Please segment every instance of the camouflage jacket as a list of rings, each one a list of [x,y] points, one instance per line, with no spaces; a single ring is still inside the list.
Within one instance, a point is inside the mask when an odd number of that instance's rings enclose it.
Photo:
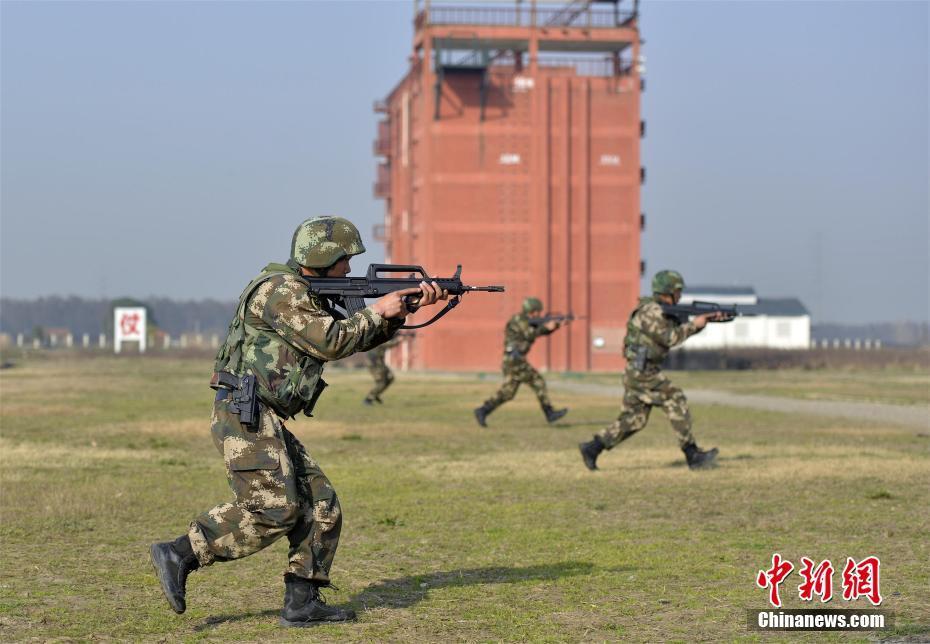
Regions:
[[[227,337],[216,358],[215,371],[223,370],[240,376],[250,372],[256,376],[259,399],[283,417],[292,417],[301,410],[309,414],[326,383],[321,378],[324,362],[344,358],[354,353],[371,349],[391,338],[403,323],[403,319],[387,320],[368,307],[346,319],[328,300],[308,291],[307,285],[291,265],[269,264],[243,291],[236,314],[231,323]]]
[[[676,320],[665,316],[658,302],[652,297],[645,297],[640,299],[627,324],[627,332],[624,342],[624,354],[629,366],[636,365],[638,350],[645,353],[644,371],[657,371],[672,347],[681,344],[689,337],[699,332],[692,322],[680,323]]]
[[[401,338],[397,337],[394,337],[389,340],[379,345],[373,349],[367,352],[366,356],[369,362],[369,366],[374,367],[384,366],[387,350],[396,346],[401,343]]]
[[[513,316],[507,323],[505,327],[504,348],[504,358],[525,358],[537,337],[550,334],[550,330],[541,325],[535,327],[529,323],[529,316],[522,312]]]

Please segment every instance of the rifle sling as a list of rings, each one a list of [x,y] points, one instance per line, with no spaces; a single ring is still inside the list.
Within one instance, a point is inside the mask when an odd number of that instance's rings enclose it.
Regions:
[[[455,296],[450,299],[445,307],[431,319],[424,323],[415,325],[404,325],[398,328],[403,329],[417,329],[429,326],[445,315],[459,304],[460,298],[459,296]]]

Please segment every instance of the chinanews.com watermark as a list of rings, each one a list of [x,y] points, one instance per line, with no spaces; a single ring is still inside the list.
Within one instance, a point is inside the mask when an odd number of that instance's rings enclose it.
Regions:
[[[864,609],[816,608],[802,609],[782,609],[782,585],[795,568],[793,563],[774,552],[770,569],[759,570],[755,581],[758,587],[768,591],[768,599],[772,608],[747,610],[747,626],[753,630],[801,631],[866,631],[893,629],[893,612],[876,608]],[[881,593],[880,560],[875,556],[868,556],[858,561],[848,556],[841,575],[843,601],[854,601],[861,598],[866,599],[874,606],[880,606],[883,599]],[[797,574],[802,580],[797,589],[799,600],[812,603],[817,599],[822,605],[830,602],[834,597],[833,587],[834,567],[829,559],[818,562],[803,556]]]
[[[893,614],[889,611],[873,609],[783,609],[779,610],[767,609],[758,610],[750,609],[747,613],[748,626],[751,630],[792,631],[869,631],[889,629],[893,627]]]

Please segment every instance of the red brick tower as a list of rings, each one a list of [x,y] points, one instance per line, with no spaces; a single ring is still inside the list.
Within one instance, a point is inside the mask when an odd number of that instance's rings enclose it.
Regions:
[[[386,243],[387,262],[422,265],[434,274],[449,275],[461,263],[466,284],[506,284],[507,294],[472,294],[443,321],[419,333],[407,357],[413,368],[496,370],[500,365],[503,326],[528,294],[542,298],[548,311],[573,312],[577,321],[538,343],[529,358],[541,368],[578,371],[621,369],[625,321],[639,294],[642,169],[638,144],[643,131],[640,113],[639,39],[636,6],[622,7],[619,2],[519,2],[472,8],[426,1],[416,5],[414,44],[409,72],[375,110],[385,116],[378,125],[375,153],[384,158],[378,168],[375,195],[386,199],[385,224],[379,235]]]

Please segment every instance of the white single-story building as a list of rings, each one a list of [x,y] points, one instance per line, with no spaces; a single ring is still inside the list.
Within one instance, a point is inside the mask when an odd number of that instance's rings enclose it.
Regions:
[[[810,314],[797,298],[759,298],[752,287],[688,286],[682,293],[681,304],[689,304],[695,301],[707,301],[729,306],[734,304],[743,315],[728,323],[709,323],[703,332],[689,338],[682,346],[683,349],[705,350],[737,348],[809,349],[811,341],[811,325]]]

